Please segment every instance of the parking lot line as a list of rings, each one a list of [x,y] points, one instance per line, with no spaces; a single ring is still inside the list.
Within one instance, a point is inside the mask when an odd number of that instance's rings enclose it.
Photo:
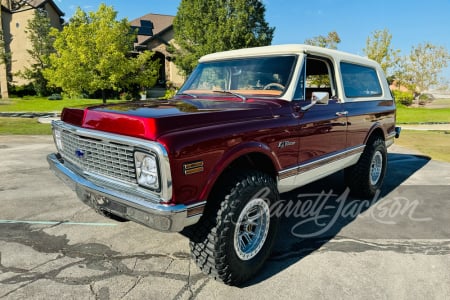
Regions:
[[[13,224],[17,223],[28,224],[51,225],[58,225],[56,224],[65,225],[72,225],[91,226],[115,226],[118,224],[110,223],[99,223],[79,222],[59,221],[38,221],[18,220],[0,220],[0,224]]]

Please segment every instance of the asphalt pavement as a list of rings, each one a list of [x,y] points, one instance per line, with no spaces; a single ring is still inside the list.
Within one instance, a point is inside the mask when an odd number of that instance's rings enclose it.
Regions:
[[[343,298],[374,299],[450,299],[450,164],[431,160],[395,145],[390,148],[388,171],[383,188],[374,199],[356,199],[347,195],[341,172],[281,196],[282,201],[275,208],[282,219],[280,232],[272,255],[259,275],[243,286],[231,287],[215,281],[202,274],[190,258],[188,240],[183,233],[161,233],[131,222],[119,222],[98,215],[78,200],[73,192],[54,176],[48,168],[45,156],[55,150],[51,136],[0,136],[0,299],[295,299],[312,298],[339,299]]]

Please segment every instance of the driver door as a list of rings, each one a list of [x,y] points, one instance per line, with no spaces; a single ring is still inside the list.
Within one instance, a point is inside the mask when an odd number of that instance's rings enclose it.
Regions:
[[[347,117],[342,102],[334,95],[337,95],[333,65],[330,59],[314,56],[307,56],[303,70],[299,85],[303,92],[295,102],[298,120],[298,128],[300,140],[300,146],[298,159],[301,169],[303,165],[308,165],[312,168],[317,167],[336,156],[345,149],[346,145]],[[307,105],[311,104],[312,92],[328,92],[330,99],[327,104],[316,104],[308,109],[304,109]]]

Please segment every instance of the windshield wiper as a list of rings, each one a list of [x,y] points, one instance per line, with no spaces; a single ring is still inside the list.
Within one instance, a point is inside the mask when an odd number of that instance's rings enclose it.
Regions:
[[[246,97],[240,94],[227,90],[213,90],[213,92],[218,93],[228,94],[233,95],[243,100],[244,103],[247,99]]]
[[[179,95],[184,95],[189,96],[193,98],[198,98],[198,96],[193,94],[181,92],[182,93],[176,93]]]

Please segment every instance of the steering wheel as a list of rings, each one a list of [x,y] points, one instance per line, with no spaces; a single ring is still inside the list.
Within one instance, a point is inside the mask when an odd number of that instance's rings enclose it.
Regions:
[[[264,90],[269,90],[273,88],[275,88],[275,90],[278,90],[283,91],[285,88],[282,84],[274,82],[268,84],[263,87]]]

